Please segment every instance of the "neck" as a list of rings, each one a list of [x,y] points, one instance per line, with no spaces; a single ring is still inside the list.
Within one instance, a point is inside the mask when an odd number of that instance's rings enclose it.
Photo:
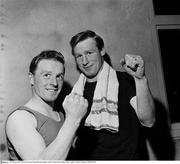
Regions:
[[[54,103],[52,102],[46,102],[42,99],[36,95],[34,95],[29,101],[26,105],[27,106],[31,108],[32,108],[32,109],[44,114],[49,111],[53,111]]]

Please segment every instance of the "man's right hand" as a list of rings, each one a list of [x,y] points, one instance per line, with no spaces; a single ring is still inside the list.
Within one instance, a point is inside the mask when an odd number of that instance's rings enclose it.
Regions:
[[[88,103],[86,99],[82,96],[75,93],[70,93],[70,94],[66,96],[63,102],[63,107],[65,111],[66,115],[66,118],[69,118],[74,120],[78,122],[80,122],[82,118],[83,118],[87,111]]]

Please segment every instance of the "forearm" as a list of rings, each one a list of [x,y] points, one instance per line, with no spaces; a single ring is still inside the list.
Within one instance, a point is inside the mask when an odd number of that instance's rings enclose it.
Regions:
[[[66,119],[63,125],[54,141],[39,154],[37,158],[39,160],[65,160],[67,156],[73,140],[75,135],[75,133],[79,125],[79,121],[74,120],[71,118],[66,118]]]
[[[149,88],[148,83],[148,82],[145,76],[141,79],[133,78],[135,79],[136,89],[137,107],[137,113],[138,117],[142,123],[144,125],[150,127],[154,124],[155,120],[155,108],[154,101]]]

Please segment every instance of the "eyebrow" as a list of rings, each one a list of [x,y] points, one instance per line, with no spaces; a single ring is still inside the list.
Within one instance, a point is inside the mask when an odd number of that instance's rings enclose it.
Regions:
[[[40,72],[40,74],[48,73],[52,73],[52,71],[46,71],[42,70],[44,71]]]
[[[52,74],[52,71],[43,71],[40,73],[41,75],[45,73]],[[64,71],[57,74],[58,75],[64,75]]]

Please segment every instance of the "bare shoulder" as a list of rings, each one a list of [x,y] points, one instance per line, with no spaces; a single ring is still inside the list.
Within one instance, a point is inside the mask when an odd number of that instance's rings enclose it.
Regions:
[[[40,152],[42,152],[45,147],[45,145],[44,141],[42,137],[39,133],[36,128],[37,126],[37,121],[34,115],[27,111],[23,110],[16,110],[18,111],[14,111],[8,118],[6,126],[6,133],[9,140],[15,149],[15,150],[19,156],[23,159],[32,159],[37,156]]]
[[[27,111],[23,110],[17,110],[15,111],[11,114],[10,115],[7,120],[6,126],[6,130],[7,134],[9,134],[13,132],[14,131],[21,130],[25,129],[24,130],[28,127],[35,128],[37,123],[35,118],[34,115]]]

